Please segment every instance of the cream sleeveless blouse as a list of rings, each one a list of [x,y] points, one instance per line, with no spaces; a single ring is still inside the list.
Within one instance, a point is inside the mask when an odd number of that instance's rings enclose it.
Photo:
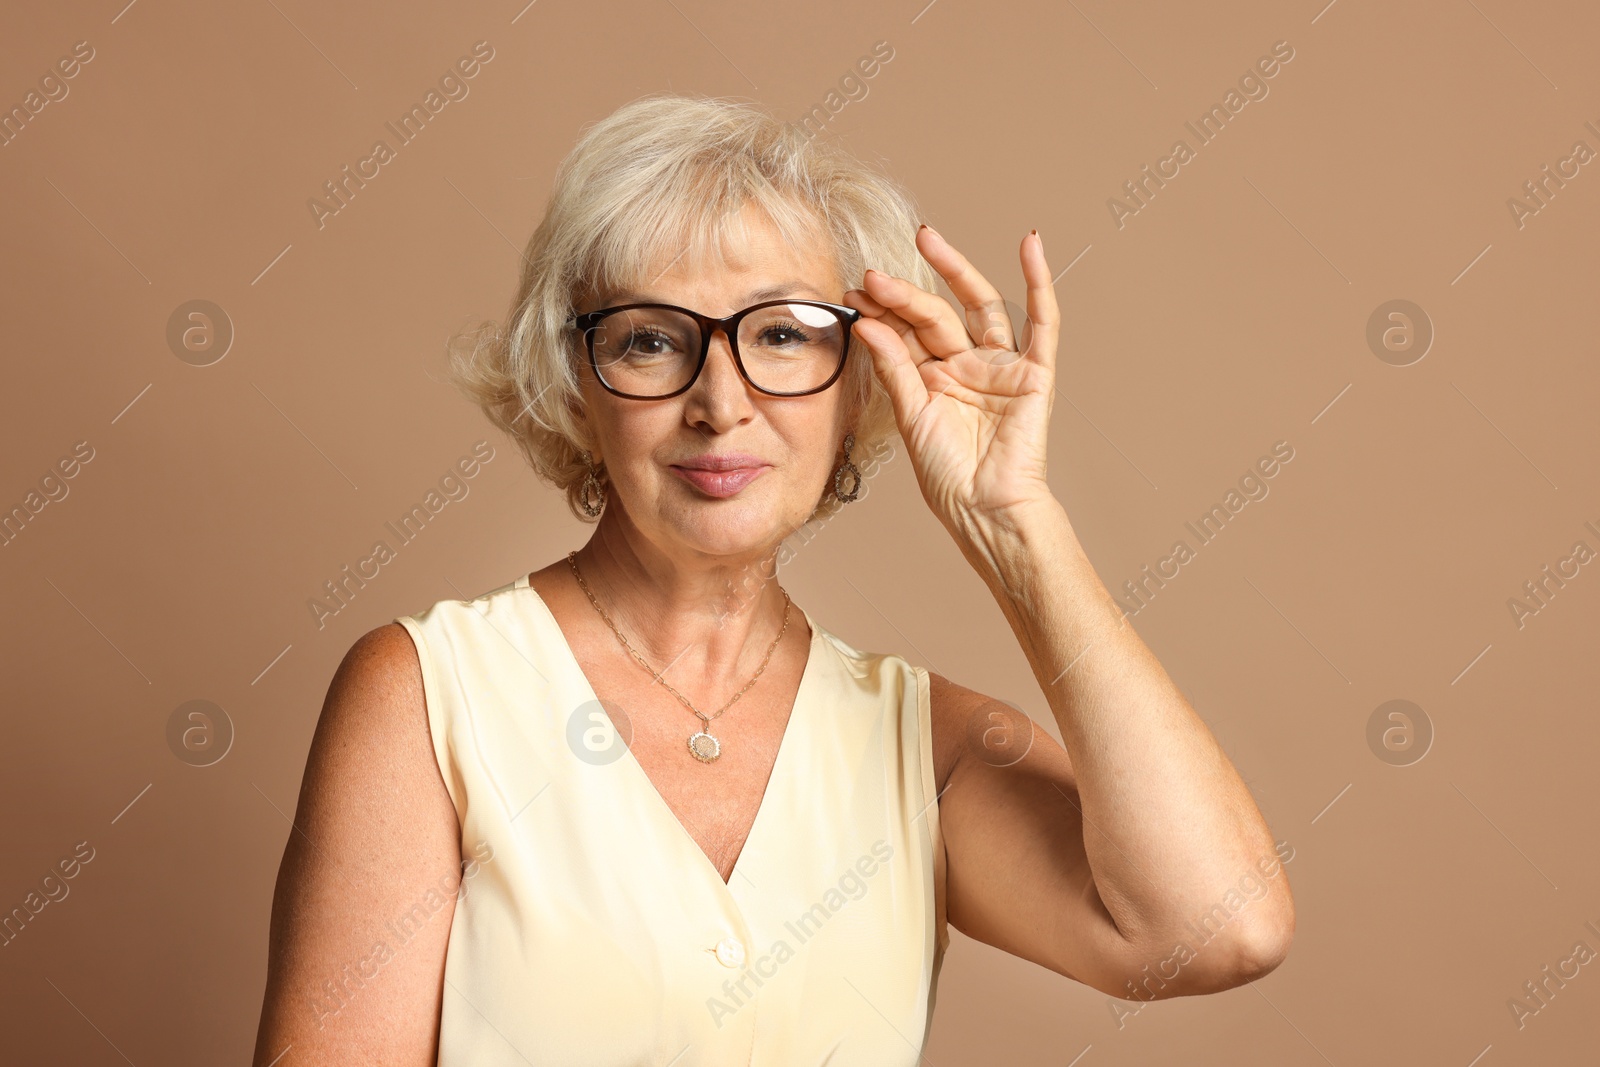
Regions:
[[[445,963],[439,1067],[626,1065],[864,1065],[917,1064],[928,1033],[948,934],[942,888],[944,859],[932,758],[928,673],[897,656],[859,652],[806,616],[812,632],[808,659],[759,812],[727,884],[671,810],[608,719],[555,619],[525,575],[472,601],[447,600],[400,619],[418,649],[434,752],[460,821],[463,858],[470,861],[455,910]]]

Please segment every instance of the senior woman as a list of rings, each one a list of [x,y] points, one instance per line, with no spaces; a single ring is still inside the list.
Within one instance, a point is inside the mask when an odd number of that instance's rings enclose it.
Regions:
[[[457,352],[457,379],[594,530],[582,548],[470,600],[445,600],[363,635],[340,664],[321,714],[274,898],[268,981],[255,1062],[427,1064],[914,1064],[926,1041],[948,926],[1115,997],[1141,1000],[1218,991],[1266,974],[1284,958],[1293,932],[1293,902],[1268,829],[1237,771],[1099,582],[1045,476],[1060,318],[1042,242],[1032,230],[1020,243],[1028,313],[1019,337],[995,288],[916,214],[911,196],[872,168],[747,104],[659,93],[630,103],[587,131],[558,171],[546,216],[529,243],[507,330],[485,330]],[[793,600],[776,578],[788,541],[858,498],[877,455],[899,434],[925,500],[994,595],[1042,690],[1066,747],[1014,709],[892,654],[858,651]],[[964,310],[933,294],[938,271]],[[1234,909],[1243,875],[1262,891]]]

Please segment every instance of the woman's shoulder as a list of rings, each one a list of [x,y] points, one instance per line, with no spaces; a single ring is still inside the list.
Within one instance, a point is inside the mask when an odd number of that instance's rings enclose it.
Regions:
[[[408,623],[426,624],[442,619],[455,619],[464,617],[469,613],[482,618],[488,608],[501,606],[516,599],[518,590],[528,586],[526,573],[519,573],[516,577],[505,581],[489,590],[470,597],[459,596],[442,598],[423,605],[420,609],[405,615],[396,616],[394,621],[410,630]]]
[[[807,613],[807,617],[820,643],[843,667],[844,671],[854,679],[858,685],[894,700],[912,699],[919,705],[925,705],[932,693],[932,674],[899,652],[872,650],[855,645]]]
[[[412,633],[398,620],[380,625],[360,636],[347,650],[330,683],[317,733],[362,734],[362,741],[404,746],[420,729],[420,737],[427,738],[423,656]]]
[[[885,674],[899,674],[907,684],[919,687],[918,699],[926,701],[929,731],[938,785],[942,789],[960,754],[970,749],[992,746],[997,733],[1024,738],[1032,737],[1036,724],[1016,706],[970,688],[916,663],[898,652],[870,651],[855,646],[812,618],[826,645],[834,649],[859,679],[882,679]]]
[[[995,703],[992,699],[915,663],[899,652],[865,650],[852,644],[813,618],[811,622],[826,646],[832,649],[847,666],[847,670],[861,682],[881,685],[887,679],[898,679],[906,693],[915,693],[916,700],[927,709],[928,738],[937,788],[941,792],[970,734],[981,730],[986,711]]]
[[[920,669],[899,653],[866,649],[851,642],[809,613],[805,611],[805,617],[822,643],[850,665],[852,673],[861,674],[889,670],[898,670],[906,673],[908,677]]]

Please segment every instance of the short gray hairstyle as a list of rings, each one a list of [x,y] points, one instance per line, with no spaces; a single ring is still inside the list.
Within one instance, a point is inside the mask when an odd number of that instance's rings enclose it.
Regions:
[[[521,278],[503,329],[486,321],[451,338],[450,379],[518,446],[538,476],[564,493],[574,516],[590,522],[578,503],[587,465],[578,370],[583,353],[566,321],[583,298],[606,289],[642,288],[650,264],[685,259],[691,271],[720,261],[724,236],[740,233],[740,210],[754,204],[793,247],[821,247],[831,252],[841,289],[857,288],[868,266],[934,291],[936,276],[914,244],[920,217],[914,198],[894,180],[845,151],[751,104],[688,93],[660,91],[627,103],[586,129],[556,171],[545,215],[525,247]],[[837,384],[856,413],[853,459],[867,476],[892,450],[897,431],[890,400],[873,371],[870,353],[852,333],[845,371]],[[829,487],[810,519],[825,521],[842,505]]]

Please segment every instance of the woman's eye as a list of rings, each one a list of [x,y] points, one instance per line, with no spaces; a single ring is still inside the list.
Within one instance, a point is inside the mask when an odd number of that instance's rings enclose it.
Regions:
[[[649,346],[666,344],[666,339],[656,335],[642,334],[644,335],[635,335],[630,339],[629,350],[642,355],[654,355],[661,354],[661,349],[649,348]]]
[[[768,328],[764,335],[764,340],[768,343],[777,345],[803,343],[809,339],[800,329],[784,326],[774,326]]]

